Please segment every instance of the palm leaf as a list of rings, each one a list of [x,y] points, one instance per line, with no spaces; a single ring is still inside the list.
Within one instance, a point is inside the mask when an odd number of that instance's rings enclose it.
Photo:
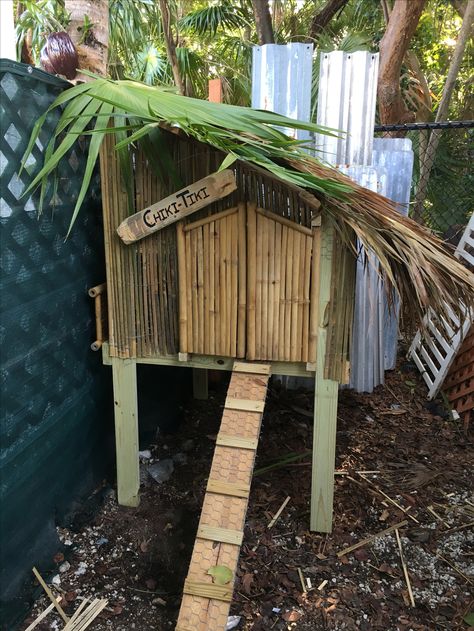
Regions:
[[[156,132],[158,125],[179,127],[180,132],[210,145],[235,158],[270,172],[279,179],[307,190],[325,201],[323,208],[348,247],[353,248],[353,234],[357,235],[365,250],[373,252],[379,259],[388,288],[395,287],[420,320],[428,304],[442,315],[451,310],[460,314],[462,304],[474,308],[473,276],[448,253],[441,242],[429,232],[411,220],[400,215],[389,200],[356,184],[334,169],[324,165],[301,149],[300,144],[281,132],[281,128],[305,129],[314,133],[329,133],[315,124],[292,120],[274,113],[192,99],[164,90],[129,81],[114,81],[99,79],[89,84],[68,90],[70,99],[90,97],[79,118],[71,120],[64,139],[47,160],[29,187],[28,191],[54,170],[58,163],[93,118],[122,114],[124,120],[116,120],[121,131],[117,131],[121,156],[125,159],[124,168],[129,171],[124,181],[133,181],[127,145],[140,138],[150,140],[150,133]],[[91,147],[92,156],[88,162],[83,184],[84,190],[89,184],[100,143],[105,133],[103,120],[96,120],[95,132],[97,139]],[[127,134],[127,124],[136,131],[138,122],[146,129]],[[74,212],[74,218],[79,208],[79,202]]]

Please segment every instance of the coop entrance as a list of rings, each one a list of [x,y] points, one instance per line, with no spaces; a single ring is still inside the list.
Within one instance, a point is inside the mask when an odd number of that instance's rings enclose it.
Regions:
[[[303,362],[315,361],[312,334],[311,292],[315,290],[316,271],[313,265],[313,252],[319,229],[310,229],[248,203],[242,203],[237,206],[186,225],[182,222],[177,226],[178,236],[180,352],[263,360]]]

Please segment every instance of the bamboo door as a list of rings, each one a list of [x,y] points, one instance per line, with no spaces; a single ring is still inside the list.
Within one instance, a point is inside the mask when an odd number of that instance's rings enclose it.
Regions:
[[[235,207],[189,224],[179,223],[177,227],[179,278],[179,310],[180,352],[243,358],[245,354],[246,309],[246,209],[243,203]]]
[[[178,226],[178,251],[180,307],[180,352],[262,360],[301,362],[315,362],[316,351],[318,268],[319,256],[313,257],[313,251],[318,251],[319,228],[312,230],[280,216],[247,203],[186,225],[181,222]]]
[[[315,361],[315,327],[313,321],[316,311],[311,314],[311,288],[316,289],[318,284],[317,265],[312,269],[313,242],[319,235],[319,228],[314,231],[273,213],[259,208],[254,204],[247,204],[248,222],[248,251],[247,264],[248,268],[247,329],[247,359],[252,360],[267,360],[301,362]]]

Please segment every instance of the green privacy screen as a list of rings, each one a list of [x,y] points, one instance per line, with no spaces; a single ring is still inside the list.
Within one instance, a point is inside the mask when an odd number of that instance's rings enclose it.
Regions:
[[[58,117],[51,116],[20,178],[17,173],[34,123],[67,84],[41,71],[6,60],[0,60],[0,358],[1,362],[0,435],[0,595],[2,629],[10,629],[27,601],[31,567],[35,564],[46,569],[59,546],[55,527],[76,500],[95,487],[100,476],[104,450],[103,439],[109,419],[108,404],[111,398],[107,371],[102,368],[99,354],[94,354],[88,345],[95,339],[92,302],[87,295],[88,288],[105,280],[100,222],[100,202],[97,184],[89,196],[69,239],[64,240],[80,186],[85,160],[81,147],[72,151],[59,166],[56,184],[49,187],[42,217],[37,212],[39,195],[19,198],[41,161],[45,145],[50,138]]]

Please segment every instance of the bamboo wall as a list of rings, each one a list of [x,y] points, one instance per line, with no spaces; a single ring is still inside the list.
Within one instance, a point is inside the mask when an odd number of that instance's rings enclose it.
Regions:
[[[131,245],[124,245],[116,233],[116,228],[128,216],[158,201],[181,187],[196,181],[218,170],[224,155],[210,147],[170,132],[162,132],[175,170],[175,180],[163,159],[162,171],[170,174],[165,181],[160,181],[140,150],[133,155],[132,209],[123,182],[112,135],[105,138],[101,151],[101,171],[109,309],[109,343],[111,356],[144,358],[175,354],[180,350],[180,331],[184,330],[179,318],[178,247],[176,225],[172,225]],[[271,318],[271,328],[265,327],[265,336],[256,329],[254,347],[250,336],[250,359],[281,359],[289,361],[313,361],[310,348],[316,348],[315,331],[309,328],[310,301],[317,298],[316,285],[311,289],[308,281],[299,287],[299,277],[309,278],[305,271],[311,259],[309,254],[313,247],[310,229],[316,208],[299,189],[287,185],[263,171],[237,162],[236,170],[237,190],[227,197],[194,214],[184,222],[184,230],[197,258],[212,232],[203,226],[195,243],[191,245],[191,231],[186,231],[186,226],[218,212],[237,207],[240,202],[251,201],[262,210],[281,216],[295,223],[298,236],[288,242],[289,231],[281,227],[282,244],[294,254],[291,268],[281,267],[283,258],[287,262],[286,254],[280,258],[280,279],[286,281],[286,292],[295,292],[284,300],[294,301],[287,317],[280,295],[278,306],[273,283],[258,306],[267,319]],[[350,254],[351,263],[340,265],[347,258],[337,255],[334,268],[334,276],[339,286],[333,288],[335,302],[331,304],[330,335],[333,347],[328,350],[329,375],[335,365],[339,374],[346,370],[350,329],[348,321],[352,298],[346,299],[345,287],[349,287],[354,260]],[[237,330],[243,323],[242,293],[236,304],[229,307],[231,337],[212,340],[205,330],[188,332],[188,339],[196,334],[198,353],[242,357],[246,354],[243,329]],[[275,244],[279,243],[280,229],[261,212],[257,214],[256,239],[276,239]],[[244,246],[238,239],[240,227],[238,214],[225,220],[231,233],[237,236],[235,243],[231,235],[231,249]],[[239,268],[235,263],[230,265],[229,288],[239,280]],[[264,274],[278,274],[275,264],[276,258],[272,258],[261,268]],[[204,276],[190,280],[196,286],[209,280]],[[289,318],[293,318],[296,326],[290,325],[290,337],[286,340]],[[337,330],[340,316],[345,323],[343,332]],[[258,241],[255,257],[260,256],[262,241]],[[257,285],[268,283],[268,278],[260,278]],[[306,239],[300,228],[309,229]],[[296,353],[295,347],[307,350]],[[195,308],[202,309],[198,299]]]

